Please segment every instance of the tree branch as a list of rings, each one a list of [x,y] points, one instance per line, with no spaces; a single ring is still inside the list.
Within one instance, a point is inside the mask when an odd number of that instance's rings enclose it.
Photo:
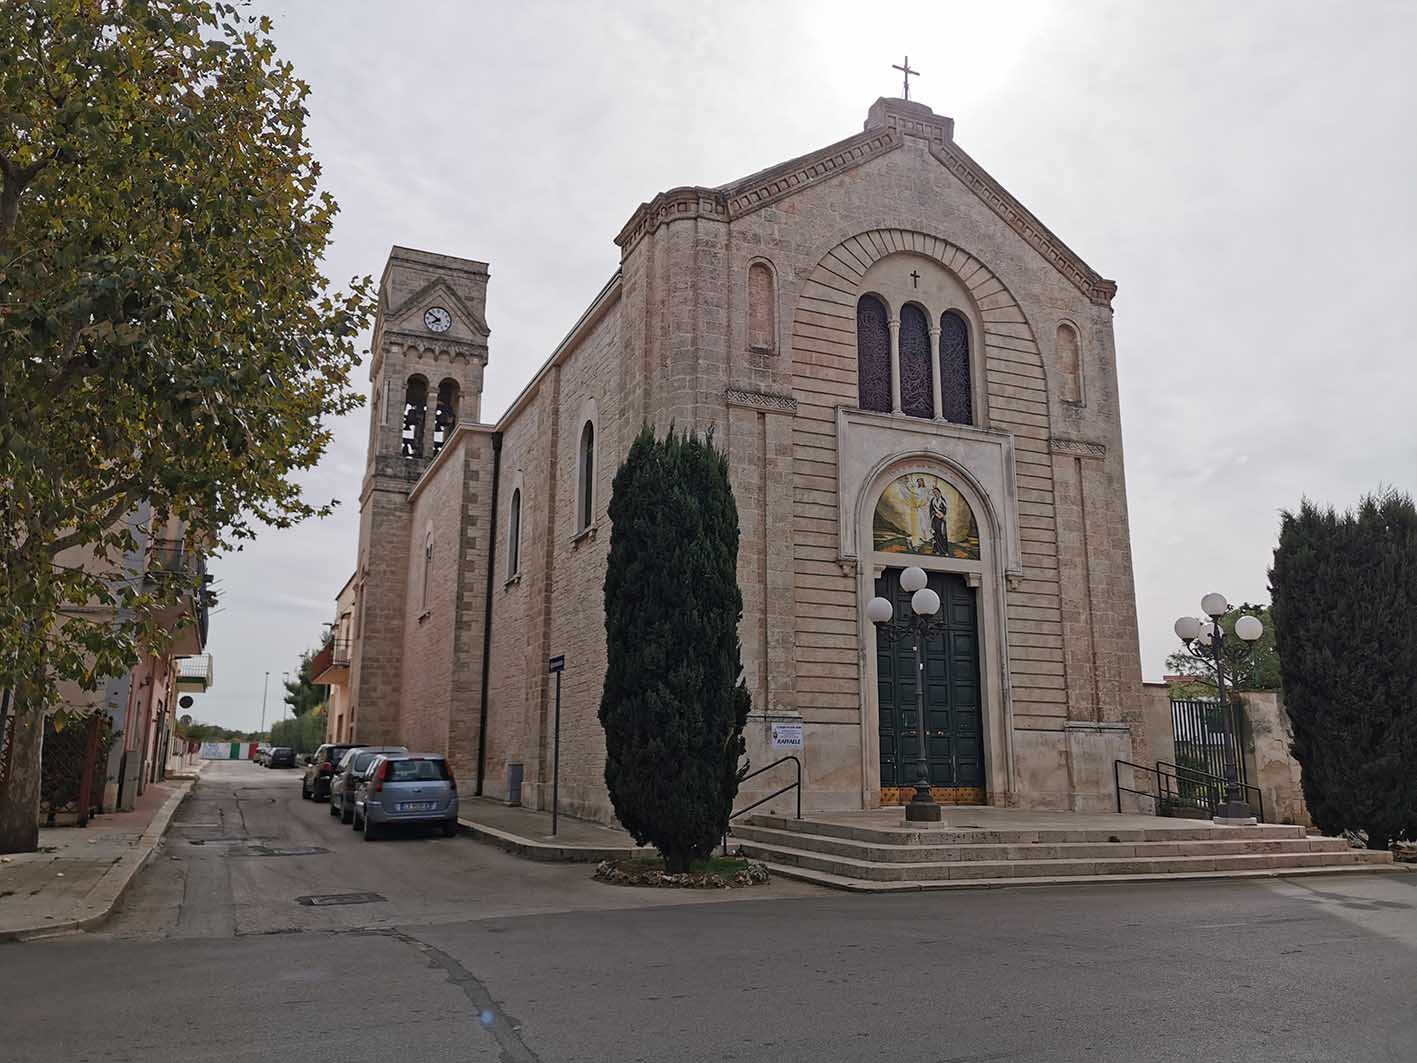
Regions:
[[[136,478],[130,478],[94,494],[79,504],[75,508],[81,511],[86,511],[121,493],[121,495],[98,520],[99,527],[106,529],[125,513],[135,502],[132,490],[136,485]],[[85,543],[91,535],[77,528],[45,545],[45,550],[52,559],[64,550]]]

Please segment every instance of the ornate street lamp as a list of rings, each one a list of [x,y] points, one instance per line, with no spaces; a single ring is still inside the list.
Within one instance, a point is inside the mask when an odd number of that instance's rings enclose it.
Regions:
[[[1255,821],[1239,781],[1232,713],[1226,694],[1226,665],[1230,665],[1232,674],[1252,655],[1254,643],[1264,634],[1263,623],[1256,617],[1248,615],[1236,618],[1235,635],[1241,642],[1228,641],[1219,620],[1231,608],[1223,595],[1212,592],[1203,597],[1201,606],[1209,621],[1189,616],[1180,617],[1174,624],[1175,634],[1181,639],[1190,655],[1213,668],[1224,730],[1225,741],[1223,755],[1226,800],[1214,817],[1218,823],[1251,823]]]
[[[936,618],[942,604],[936,592],[928,588],[928,577],[922,568],[912,566],[903,571],[900,578],[901,588],[912,594],[910,615],[895,619],[893,604],[885,597],[875,596],[869,601],[866,608],[867,617],[876,627],[878,637],[890,642],[905,638],[912,638],[915,669],[915,694],[919,747],[916,766],[915,795],[906,807],[906,821],[939,822],[942,818],[942,810],[931,794],[927,749],[927,731],[925,709],[925,680],[922,650],[923,641],[944,631],[944,622]]]

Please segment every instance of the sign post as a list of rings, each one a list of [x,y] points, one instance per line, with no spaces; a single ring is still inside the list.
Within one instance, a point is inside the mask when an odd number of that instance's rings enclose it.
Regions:
[[[561,710],[561,674],[565,668],[565,655],[557,655],[549,658],[548,671],[556,676],[555,692],[553,758],[552,837],[556,836],[558,828],[559,798],[559,753]]]

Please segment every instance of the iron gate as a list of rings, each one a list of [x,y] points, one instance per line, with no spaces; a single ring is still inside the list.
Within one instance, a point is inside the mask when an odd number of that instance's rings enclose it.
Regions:
[[[1182,802],[1203,807],[1214,806],[1224,800],[1224,785],[1214,780],[1225,778],[1226,744],[1231,742],[1238,781],[1243,785],[1247,784],[1246,767],[1240,740],[1242,724],[1242,704],[1232,701],[1227,707],[1215,700],[1171,700],[1177,784]],[[1230,717],[1230,735],[1226,734],[1225,713]],[[1188,775],[1188,771],[1207,775],[1209,779]]]

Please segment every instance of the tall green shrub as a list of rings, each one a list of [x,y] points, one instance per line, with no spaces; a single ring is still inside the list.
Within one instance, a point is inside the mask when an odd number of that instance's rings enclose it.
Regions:
[[[743,681],[738,627],[743,603],[735,574],[740,530],[725,457],[713,448],[712,440],[670,433],[660,442],[648,426],[639,435],[615,478],[608,512],[613,526],[604,592],[608,666],[599,716],[606,735],[606,784],[619,820],[639,843],[655,845],[670,871],[686,871],[691,861],[708,856],[725,831],[742,772],[739,765],[750,698]]]
[[[1314,822],[1328,834],[1350,829],[1366,831],[1370,848],[1385,849],[1393,838],[1417,838],[1417,509],[1409,496],[1390,492],[1363,498],[1357,510],[1340,514],[1305,501],[1297,514],[1285,511],[1270,576],[1273,615],[1287,708],[1294,727],[1293,753],[1301,765],[1304,796]]]

